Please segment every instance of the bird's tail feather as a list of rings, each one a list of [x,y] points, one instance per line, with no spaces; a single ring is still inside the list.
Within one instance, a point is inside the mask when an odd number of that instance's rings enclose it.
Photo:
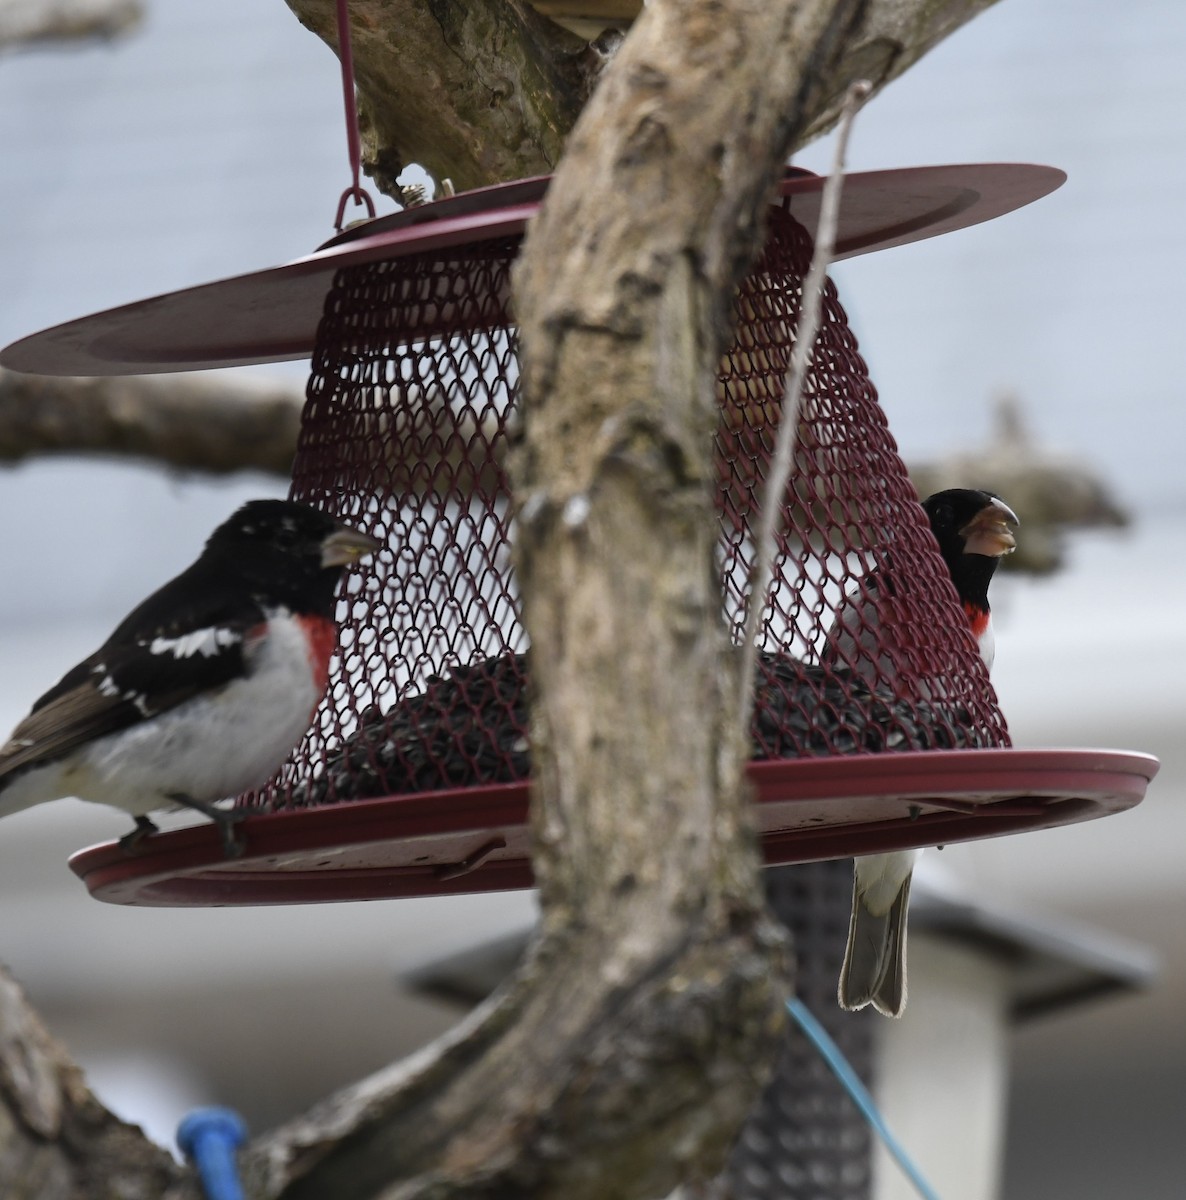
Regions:
[[[35,770],[8,770],[5,762],[0,758],[0,819],[67,793],[39,786],[49,773]]]
[[[862,1009],[870,1003],[884,1015],[898,1017],[903,1012],[906,1000],[906,954],[907,916],[911,876],[907,877],[889,910],[881,915],[870,912],[858,890],[854,874],[854,890],[848,940],[838,988],[838,1000],[841,1007],[848,1010]]]

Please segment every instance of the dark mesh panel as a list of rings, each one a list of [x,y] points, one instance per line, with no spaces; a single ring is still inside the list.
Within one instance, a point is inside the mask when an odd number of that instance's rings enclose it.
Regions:
[[[383,538],[388,545],[347,582],[340,614],[341,650],[310,732],[263,799],[276,808],[520,779],[530,774],[524,693],[526,644],[510,565],[510,502],[502,466],[518,381],[514,331],[506,309],[516,239],[503,239],[345,269],[334,280],[318,336],[291,492]],[[796,471],[786,496],[775,583],[763,622],[753,736],[758,759],[1008,744],[1006,728],[962,612],[897,453],[832,284],[800,424]],[[740,293],[736,342],[721,364],[719,454],[723,615],[736,636],[740,627],[761,483],[774,442],[785,373],[810,245],[806,231],[778,209],[764,257]],[[869,602],[849,609],[850,645],[827,636],[848,596],[867,595]],[[873,604],[880,634],[864,628]]]
[[[872,1132],[822,1057],[797,1026],[790,1027],[774,1076],[743,1128],[724,1173],[707,1192],[715,1200],[866,1200],[872,1195]],[[871,1083],[877,1016],[871,1009],[852,1014],[837,1007],[836,992],[848,924],[852,882],[851,860],[769,869],[766,874],[767,897],[774,912],[791,928],[796,955],[796,994],[823,1025],[867,1086]]]

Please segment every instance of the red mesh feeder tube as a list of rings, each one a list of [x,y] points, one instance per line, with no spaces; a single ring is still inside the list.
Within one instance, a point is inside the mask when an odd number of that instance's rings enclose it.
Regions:
[[[526,650],[510,563],[511,503],[502,463],[515,415],[515,332],[507,310],[510,268],[520,239],[503,236],[360,263],[337,271],[318,333],[291,493],[383,539],[387,545],[348,581],[340,609],[341,652],[308,736],[259,800],[269,813],[245,821],[246,855],[224,861],[214,830],[200,827],[154,837],[136,858],[104,845],[75,856],[71,863],[97,897],[132,904],[278,903],[490,890],[528,885]],[[796,468],[787,492],[774,582],[762,622],[751,767],[768,861],[795,862],[960,840],[1081,820],[1136,804],[1157,766],[1153,759],[1111,752],[1015,752],[973,638],[889,431],[832,284],[801,416]],[[784,207],[773,212],[765,255],[740,292],[736,341],[722,363],[717,447],[724,619],[739,636],[762,482],[773,447],[810,238]],[[864,664],[835,660],[827,634],[845,597],[868,587],[873,571],[893,585],[876,588],[884,637]]]

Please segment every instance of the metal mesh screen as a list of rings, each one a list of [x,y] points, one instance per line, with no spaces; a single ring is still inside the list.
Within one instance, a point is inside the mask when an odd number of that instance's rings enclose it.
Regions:
[[[509,273],[519,240],[503,239],[350,268],[337,275],[319,328],[291,495],[328,509],[387,543],[347,584],[340,609],[341,649],[310,732],[265,795],[265,804],[281,807],[522,779],[530,773],[524,688],[526,643],[510,563],[511,505],[502,466],[518,383],[514,328],[508,315]],[[796,470],[786,496],[774,585],[765,611],[753,736],[757,758],[1009,744],[1005,725],[957,599],[900,459],[831,283],[800,423]],[[761,483],[772,451],[810,238],[788,213],[776,210],[763,259],[739,293],[737,339],[722,363],[718,447],[723,614],[736,638],[741,628]],[[839,619],[852,633],[848,652],[830,631]]]

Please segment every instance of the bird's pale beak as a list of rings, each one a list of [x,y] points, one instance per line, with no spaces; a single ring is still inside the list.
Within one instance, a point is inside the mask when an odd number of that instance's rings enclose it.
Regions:
[[[984,507],[959,531],[965,542],[965,552],[992,557],[1000,557],[1013,551],[1017,547],[1013,530],[1021,524],[1015,513],[1001,500],[995,498]]]
[[[354,564],[361,558],[378,550],[383,543],[378,539],[347,526],[341,525],[324,539],[321,545],[321,564],[323,568],[347,566]]]

